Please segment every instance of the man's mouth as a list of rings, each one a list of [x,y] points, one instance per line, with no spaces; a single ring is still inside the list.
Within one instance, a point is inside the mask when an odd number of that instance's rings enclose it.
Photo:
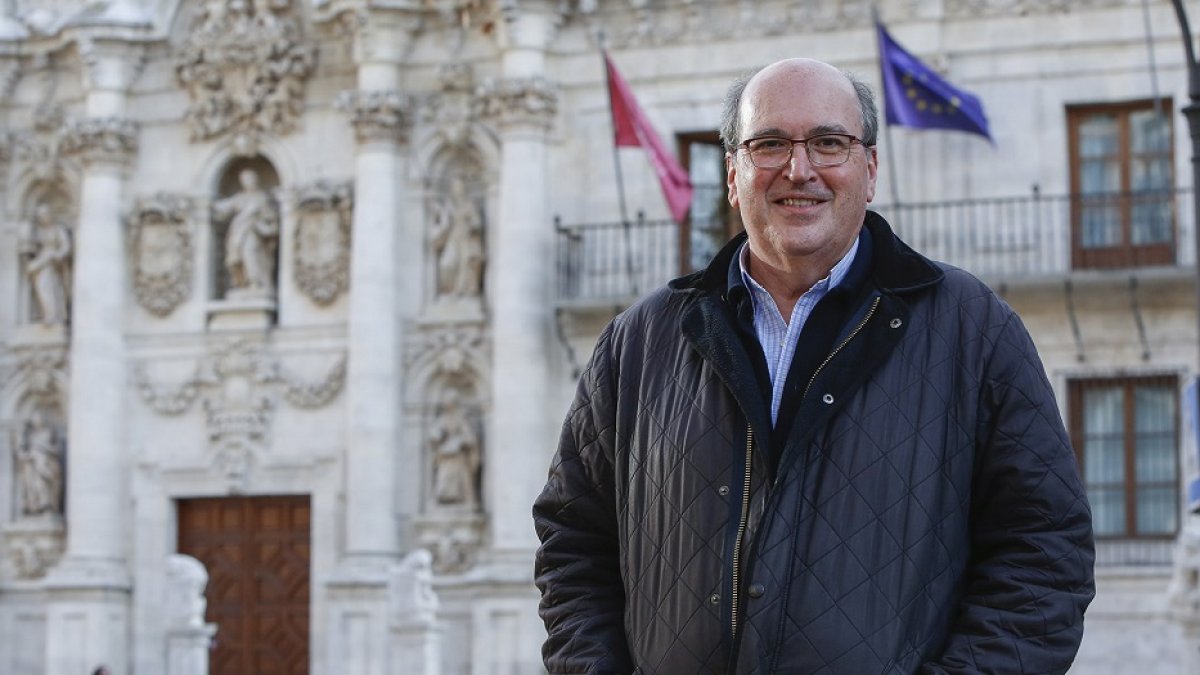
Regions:
[[[823,203],[824,200],[805,198],[785,198],[779,201],[781,205],[793,207],[803,207],[814,206]]]

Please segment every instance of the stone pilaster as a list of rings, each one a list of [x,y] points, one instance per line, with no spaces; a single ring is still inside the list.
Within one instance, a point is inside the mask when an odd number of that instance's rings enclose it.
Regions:
[[[553,353],[550,281],[553,277],[552,228],[547,206],[547,136],[557,114],[558,90],[545,79],[545,51],[560,16],[548,3],[528,2],[507,9],[501,38],[504,77],[483,89],[481,118],[497,126],[502,140],[497,222],[489,240],[489,304],[492,309],[492,404],[487,447],[491,449],[486,477],[491,548],[495,574],[505,574],[502,567],[527,574],[536,543],[529,508],[544,482],[544,471],[535,469],[546,465],[555,426],[544,413],[551,408],[547,354]]]
[[[328,671],[354,670],[388,662],[388,613],[387,592],[392,567],[401,559],[401,527],[397,517],[401,490],[397,487],[400,408],[402,384],[400,320],[410,314],[408,295],[400,291],[417,287],[410,278],[417,264],[411,252],[420,248],[408,243],[401,212],[407,201],[402,167],[412,121],[412,104],[399,90],[402,62],[417,26],[417,15],[403,10],[373,10],[354,23],[358,89],[341,94],[337,106],[347,114],[357,143],[354,175],[347,338],[345,481],[344,550],[337,569],[326,586],[329,600]]]
[[[129,465],[125,444],[125,360],[123,332],[126,286],[122,201],[128,172],[137,157],[137,125],[124,116],[127,88],[140,71],[143,53],[140,46],[79,36],[80,48],[85,57],[86,117],[65,123],[60,148],[62,155],[77,162],[82,170],[72,283],[66,510],[67,542],[63,561],[47,575],[46,675],[73,675],[104,662],[115,672],[127,672],[131,584],[126,556],[128,544],[128,487]]]

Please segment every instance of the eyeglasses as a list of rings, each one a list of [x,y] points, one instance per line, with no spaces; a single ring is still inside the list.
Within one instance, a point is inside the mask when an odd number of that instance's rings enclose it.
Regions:
[[[758,168],[771,169],[782,167],[792,160],[795,144],[803,144],[809,161],[812,165],[825,167],[841,165],[848,161],[853,143],[867,145],[864,141],[849,134],[829,133],[802,139],[792,139],[776,136],[765,136],[746,140],[736,147],[745,149],[753,165]]]

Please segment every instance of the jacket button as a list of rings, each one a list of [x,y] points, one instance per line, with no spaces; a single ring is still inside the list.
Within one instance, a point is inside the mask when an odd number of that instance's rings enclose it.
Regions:
[[[754,583],[749,586],[748,593],[751,598],[761,598],[765,593],[765,586],[760,583]]]
[[[719,495],[724,496],[728,495],[730,491],[730,487],[723,485],[718,488]]]
[[[712,593],[708,598],[708,602],[712,605],[717,605],[720,601],[720,596],[716,593]]]
[[[834,398],[832,394],[827,393],[822,396],[822,401],[826,404],[831,404],[834,402]]]
[[[903,322],[900,318],[893,318],[889,324],[891,328],[896,329],[902,326]]]

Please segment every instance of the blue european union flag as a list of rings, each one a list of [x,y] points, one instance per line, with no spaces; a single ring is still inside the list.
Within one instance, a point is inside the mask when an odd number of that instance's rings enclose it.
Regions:
[[[958,130],[979,134],[991,140],[988,124],[981,102],[977,97],[948,83],[939,75],[904,49],[891,37],[882,24],[877,22],[886,117],[886,124],[916,128],[933,128]]]

